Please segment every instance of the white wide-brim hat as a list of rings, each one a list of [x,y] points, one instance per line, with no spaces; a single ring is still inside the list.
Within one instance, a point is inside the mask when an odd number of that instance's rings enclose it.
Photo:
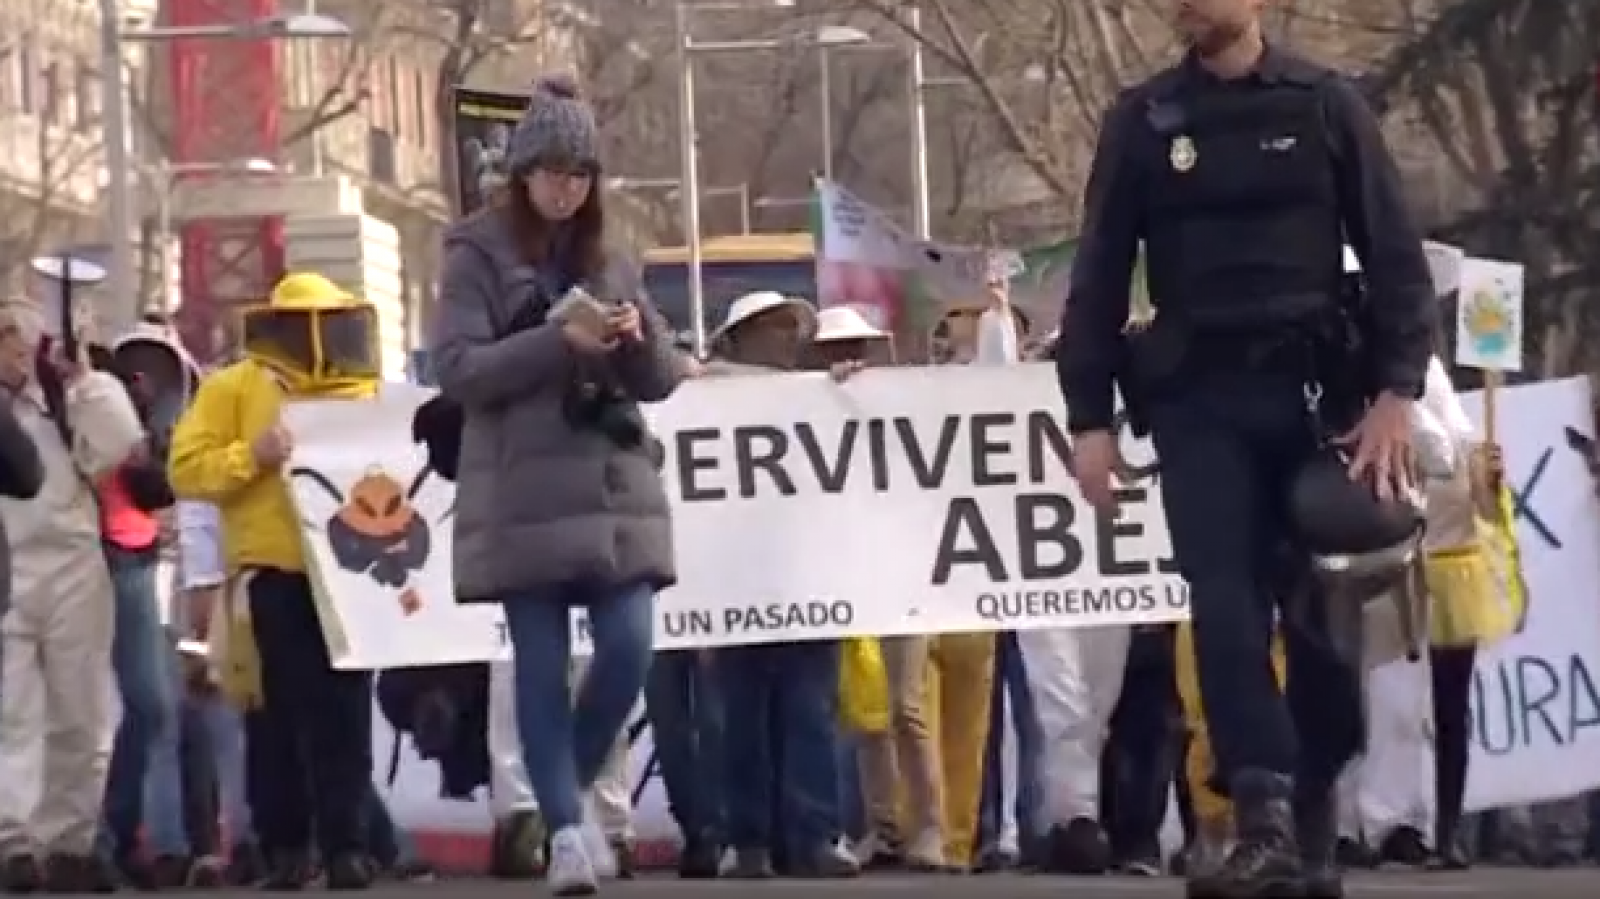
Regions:
[[[710,335],[710,340],[714,342],[721,339],[740,325],[761,314],[780,308],[792,308],[800,321],[803,339],[808,339],[817,331],[817,314],[813,306],[802,298],[784,295],[775,291],[754,291],[738,297],[730,306],[724,321]]]
[[[891,335],[886,331],[872,325],[857,308],[847,305],[826,307],[818,314],[816,334],[813,342],[820,343],[843,341],[888,339]]]

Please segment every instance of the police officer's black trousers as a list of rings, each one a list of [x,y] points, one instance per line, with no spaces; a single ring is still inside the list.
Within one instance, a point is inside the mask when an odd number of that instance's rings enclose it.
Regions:
[[[1286,558],[1305,572],[1296,555],[1284,552],[1288,531],[1285,511],[1289,480],[1315,447],[1315,435],[1306,410],[1302,378],[1282,372],[1237,370],[1225,373],[1192,373],[1185,383],[1149,404],[1149,419],[1160,466],[1160,485],[1175,558],[1191,589],[1191,607],[1199,684],[1218,769],[1215,784],[1222,793],[1241,771],[1268,772],[1293,778],[1301,789],[1328,790],[1364,741],[1360,667],[1335,650],[1324,629],[1298,615],[1295,626],[1284,627],[1287,667],[1286,700],[1279,692],[1269,652],[1273,633],[1287,598]]]
[[[276,858],[303,857],[317,845],[325,861],[341,855],[366,852],[366,821],[372,769],[371,732],[372,682],[369,672],[335,670],[331,665],[308,579],[301,573],[267,569],[255,573],[247,592],[260,665],[264,704],[245,716],[247,792],[261,849]]]

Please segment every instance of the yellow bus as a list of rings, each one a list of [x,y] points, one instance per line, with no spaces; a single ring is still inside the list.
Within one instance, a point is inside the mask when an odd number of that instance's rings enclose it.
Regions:
[[[724,321],[730,302],[746,293],[758,290],[771,290],[817,302],[814,241],[809,232],[794,232],[713,237],[702,240],[702,278],[706,315],[705,328],[708,334]],[[687,344],[692,334],[687,247],[662,247],[645,252],[645,286],[655,304],[677,332],[680,342]]]

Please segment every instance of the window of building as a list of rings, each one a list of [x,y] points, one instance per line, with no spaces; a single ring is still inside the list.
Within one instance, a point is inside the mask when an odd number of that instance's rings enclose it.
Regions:
[[[434,110],[432,81],[421,67],[412,69],[412,76],[414,88],[415,115],[417,128],[415,138],[417,145],[424,148],[431,147],[432,139]]]
[[[77,119],[76,123],[80,130],[87,132],[97,127],[101,111],[101,83],[90,67],[81,65],[76,68],[75,86]]]
[[[13,46],[5,45],[0,47],[0,110],[13,111],[19,109],[18,84],[18,55]]]
[[[33,114],[38,112],[38,100],[36,86],[37,71],[33,51],[25,44],[18,48],[16,65],[18,96],[18,107],[24,114]]]
[[[70,121],[71,111],[68,107],[69,96],[64,89],[64,80],[61,62],[52,59],[45,65],[42,75],[42,87],[43,91],[42,110],[45,120],[54,125],[60,125]]]
[[[388,105],[388,120],[392,131],[398,136],[405,134],[405,106],[402,95],[402,85],[397,57],[389,56],[387,60],[384,73],[387,80],[386,89],[386,97]]]
[[[367,75],[366,86],[368,94],[367,101],[367,114],[372,126],[387,130],[393,127],[390,115],[390,103],[388,97],[388,84],[382,59],[373,59],[366,68]]]

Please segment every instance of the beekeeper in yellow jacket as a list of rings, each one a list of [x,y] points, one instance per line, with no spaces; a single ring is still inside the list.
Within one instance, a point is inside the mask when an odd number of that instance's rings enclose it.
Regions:
[[[315,273],[292,273],[275,287],[267,304],[244,311],[242,325],[243,359],[207,377],[174,433],[168,472],[179,498],[215,503],[220,512],[231,584],[210,628],[224,690],[245,707],[249,799],[260,844],[271,862],[270,886],[293,889],[310,881],[313,835],[331,888],[360,888],[372,880],[364,852],[365,797],[371,777],[370,722],[371,682],[369,673],[333,670],[323,636],[303,548],[301,525],[282,471],[294,444],[282,418],[286,402],[374,397],[379,383],[375,314],[371,306]]]

